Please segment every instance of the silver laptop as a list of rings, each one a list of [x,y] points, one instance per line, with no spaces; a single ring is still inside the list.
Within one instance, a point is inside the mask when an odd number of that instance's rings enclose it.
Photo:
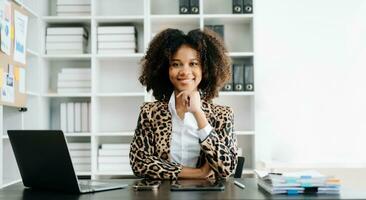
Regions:
[[[22,179],[24,186],[27,187],[43,189],[56,190],[73,193],[85,193],[124,188],[128,186],[127,184],[121,184],[105,181],[84,180],[79,181],[75,173],[65,137],[62,131],[58,130],[9,130],[8,134],[14,153]]]

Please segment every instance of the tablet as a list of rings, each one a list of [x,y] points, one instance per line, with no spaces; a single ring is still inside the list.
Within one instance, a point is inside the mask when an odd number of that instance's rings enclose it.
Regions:
[[[223,191],[225,188],[224,182],[220,181],[199,180],[176,180],[178,181],[174,181],[171,185],[171,191]]]

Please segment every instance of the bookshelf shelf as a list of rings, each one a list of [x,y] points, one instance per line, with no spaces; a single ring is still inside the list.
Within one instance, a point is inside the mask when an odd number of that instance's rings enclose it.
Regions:
[[[27,48],[29,49],[27,49],[27,54],[29,55],[38,57],[39,55],[39,53],[36,53],[38,52],[32,49]]]
[[[223,91],[219,92],[219,95],[222,96],[254,96],[254,92],[246,92],[248,91],[240,92],[236,91],[230,92],[226,92]]]
[[[81,132],[79,133],[65,133],[63,134],[67,137],[91,137],[91,133],[87,133]]]
[[[134,135],[134,131],[125,131],[123,132],[99,132],[92,134],[95,136],[132,136]]]
[[[100,60],[119,60],[123,59],[130,58],[134,59],[137,58],[139,59],[143,57],[145,55],[142,53],[134,53],[132,54],[97,54],[95,57]]]
[[[49,93],[41,95],[44,97],[90,97],[93,95],[90,93],[67,93],[63,94],[53,93]]]
[[[145,93],[143,92],[127,92],[123,93],[97,93],[96,96],[99,97],[144,97],[145,95]]]
[[[27,5],[25,4],[24,3],[22,0],[15,0],[15,2],[19,4],[21,8],[25,9],[30,15],[30,17],[35,18],[39,18],[39,16],[36,11]]]
[[[204,14],[203,17],[206,20],[221,20],[217,22],[226,24],[229,23],[249,23],[252,21],[253,17],[253,15],[251,14],[235,14],[237,15],[229,14]]]
[[[151,15],[151,21],[154,23],[159,23],[157,24],[164,23],[170,23],[179,24],[194,23],[198,23],[200,19],[200,16],[198,15]]]
[[[9,139],[8,135],[4,135],[3,134],[2,139]]]
[[[92,56],[90,55],[92,54],[76,54],[78,55],[66,54],[50,55],[45,54],[41,56],[43,57],[42,58],[49,60],[66,60],[66,61],[71,59],[74,60],[90,60]]]
[[[227,54],[231,57],[253,57],[254,55],[254,53],[252,52],[230,52]]]
[[[253,131],[235,131],[236,134],[241,136],[242,135],[253,135],[256,133]]]
[[[90,23],[90,22],[92,18],[91,16],[43,16],[42,19],[44,22],[49,23]]]
[[[30,96],[40,96],[39,93],[30,91],[27,91],[26,94]]]
[[[119,23],[123,22],[142,23],[144,22],[144,15],[132,15],[128,16],[97,16],[93,17],[94,20],[99,23]]]

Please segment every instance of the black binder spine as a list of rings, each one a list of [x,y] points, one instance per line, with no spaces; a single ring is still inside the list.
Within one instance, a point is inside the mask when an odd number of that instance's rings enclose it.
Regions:
[[[233,75],[234,87],[234,91],[244,91],[244,65],[242,64],[233,64]]]
[[[190,13],[193,14],[199,14],[199,9],[200,11],[199,6],[199,0],[190,0]]]
[[[190,12],[190,8],[189,1],[191,0],[179,0],[179,13],[182,14],[189,14]]]
[[[243,13],[243,0],[232,0],[233,10],[232,9],[233,14],[236,14]]]
[[[245,91],[254,91],[254,79],[253,66],[251,65],[246,65],[244,69],[244,72],[245,76],[244,74],[245,87]]]
[[[229,80],[224,86],[222,89],[222,91],[232,91],[233,89],[233,70],[232,68],[232,72]],[[233,64],[232,67],[233,69]]]
[[[243,9],[243,13],[253,13],[253,3],[252,5],[253,1],[251,0],[242,0],[244,1],[243,5],[244,5]]]
[[[214,24],[213,29],[217,34],[221,36],[222,39],[224,39],[224,25],[215,25]]]

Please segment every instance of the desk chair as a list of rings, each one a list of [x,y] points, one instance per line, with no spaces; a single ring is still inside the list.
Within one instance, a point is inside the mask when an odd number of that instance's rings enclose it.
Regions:
[[[244,166],[245,158],[246,157],[238,156],[238,161],[234,175],[234,178],[241,178]]]

